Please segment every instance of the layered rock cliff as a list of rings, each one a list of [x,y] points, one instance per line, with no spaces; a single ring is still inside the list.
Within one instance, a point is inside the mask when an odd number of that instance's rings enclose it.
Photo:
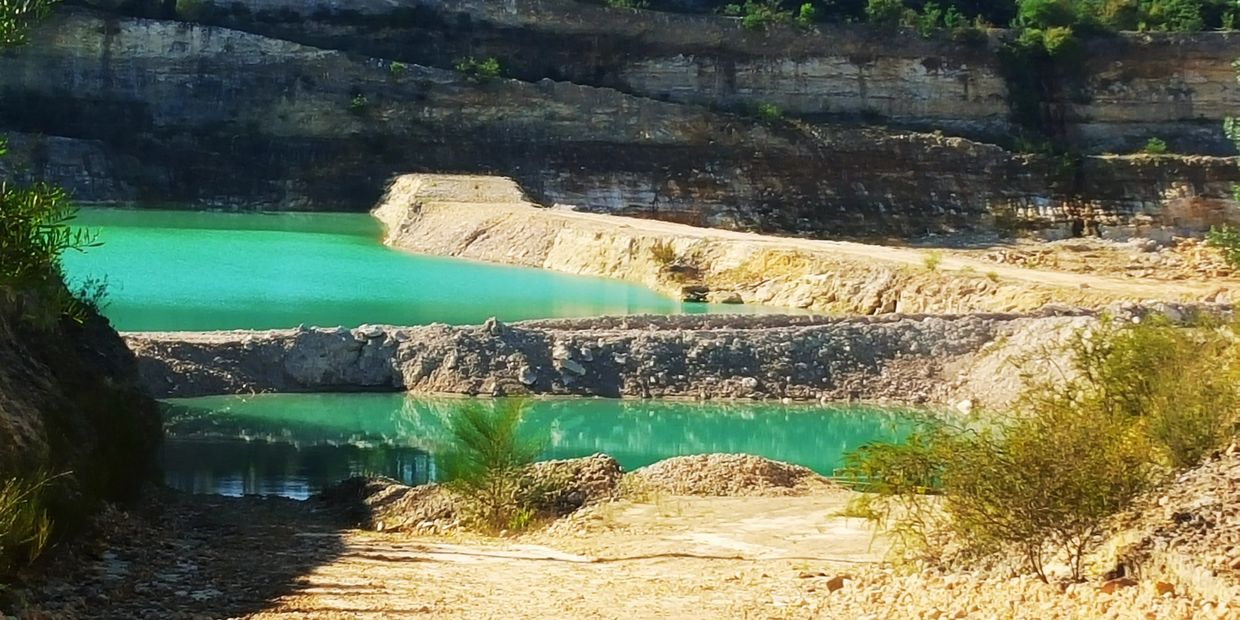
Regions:
[[[957,43],[944,34],[925,38],[911,31],[856,24],[818,24],[808,30],[787,26],[752,32],[726,17],[612,9],[573,0],[406,0],[399,2],[316,0],[207,0],[170,4],[152,1],[80,0],[86,4],[139,15],[215,24],[322,47],[446,68],[466,57],[496,56],[510,75],[529,82],[545,78],[613,89],[645,97],[738,110],[767,102],[793,115],[836,120],[875,118],[898,125],[1003,139],[1011,128],[1012,92],[999,51],[1010,34],[996,29],[977,41]],[[1151,136],[1164,136],[1177,151],[1199,154],[1229,154],[1235,151],[1218,129],[1223,119],[1240,109],[1240,88],[1230,61],[1240,55],[1240,36],[1230,33],[1163,35],[1129,33],[1093,40],[1064,85],[1042,94],[1064,124],[1065,138],[1081,149],[1094,152],[1136,150]]]
[[[374,52],[439,64],[466,42],[465,22],[482,29],[476,53],[489,52],[483,41],[502,40],[526,47],[503,60],[519,78],[541,75],[534,58],[590,58],[577,45],[594,37],[614,51],[593,55],[637,63],[642,49],[682,55],[696,63],[708,49],[759,51],[773,48],[717,18],[606,12],[610,21],[597,22],[600,9],[583,7],[576,21],[563,19],[563,4],[552,2],[403,3],[395,10],[382,3],[296,9],[274,1],[230,4],[228,24],[262,31],[271,36],[185,21],[134,18],[80,9],[64,11],[31,37],[35,43],[0,59],[0,128],[27,134],[12,150],[34,176],[71,185],[80,200],[175,202],[231,208],[366,210],[378,200],[389,177],[404,172],[481,172],[511,175],[540,203],[722,227],[826,235],[911,235],[992,226],[992,217],[1016,214],[1061,220],[1088,217],[1161,222],[1169,201],[1224,201],[1240,173],[1230,160],[1205,157],[1090,157],[1080,161],[1017,155],[989,143],[850,124],[817,124],[712,110],[694,102],[717,104],[711,88],[674,71],[661,80],[702,97],[675,96],[611,80],[589,80],[569,63],[554,77],[584,81],[485,79],[424,65],[357,54]],[[944,43],[926,42],[892,45],[872,33],[850,43],[801,34],[787,54],[830,65],[890,47],[901,60],[853,85],[890,102],[888,113],[951,125],[945,114],[980,127],[1003,115],[996,89],[948,67],[985,67],[967,55],[946,61]],[[750,73],[774,76],[769,92],[792,98],[801,82],[811,103],[837,87],[754,69]],[[157,10],[185,17],[188,6],[198,6],[203,21],[225,20],[206,3],[178,3],[180,14],[162,2]],[[865,110],[872,100],[846,93],[824,105]],[[742,80],[731,88],[755,101],[768,93]],[[971,99],[980,99],[989,111],[969,113]],[[621,38],[600,38],[601,22]],[[386,41],[392,47],[368,48],[362,43]],[[689,38],[673,46],[673,31]]]

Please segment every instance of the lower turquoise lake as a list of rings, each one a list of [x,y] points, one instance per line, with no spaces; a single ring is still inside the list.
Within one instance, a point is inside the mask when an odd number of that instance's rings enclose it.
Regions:
[[[366,214],[312,213],[234,213],[98,208],[83,208],[76,224],[98,231],[101,246],[63,257],[70,281],[100,278],[108,282],[104,313],[120,331],[182,331],[285,328],[303,325],[354,327],[364,323],[410,325],[434,323],[478,324],[493,316],[503,320],[651,313],[762,312],[762,307],[685,303],[631,283],[462,260],[416,255],[387,248],[381,242],[381,223]]]
[[[434,454],[443,441],[445,417],[465,400],[450,398],[427,399],[398,394],[281,394],[167,400],[165,427],[168,431],[161,460],[167,485],[188,492],[231,495],[256,494],[304,498],[333,483],[355,475],[384,475],[413,485],[435,480]],[[590,399],[540,399],[529,401],[524,428],[546,440],[543,459],[572,458],[601,452],[615,457],[627,471],[673,456],[720,452],[753,454],[799,464],[829,476],[842,465],[844,454],[869,441],[897,441],[909,427],[909,412],[848,405],[828,406],[757,403],[685,402]],[[484,406],[493,406],[493,401],[478,400]]]

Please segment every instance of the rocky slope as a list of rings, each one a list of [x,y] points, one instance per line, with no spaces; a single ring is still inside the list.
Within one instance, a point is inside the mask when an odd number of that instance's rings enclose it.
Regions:
[[[133,497],[152,470],[154,453],[162,433],[156,404],[137,384],[134,357],[104,319],[94,316],[81,325],[70,323],[39,327],[23,317],[31,310],[5,297],[0,303],[0,481],[15,476],[68,474],[55,484],[59,491],[52,509],[54,520],[65,525],[80,523],[96,500]]]
[[[1240,450],[1234,445],[1223,453],[1211,456],[1200,466],[1182,473],[1145,498],[1119,519],[1118,531],[1100,562],[1111,562],[1129,575],[1149,581],[1160,581],[1170,584],[1178,591],[1186,591],[1213,601],[1216,606],[1240,605]]]
[[[979,405],[1001,405],[1015,395],[1023,381],[1013,361],[1053,352],[1056,344],[1097,319],[1087,315],[1046,313],[1041,315],[890,316],[852,319],[774,316],[684,316],[535,321],[506,325],[492,321],[483,326],[365,327],[357,329],[306,329],[246,332],[128,334],[127,342],[137,355],[143,381],[158,397],[279,391],[405,390],[423,393],[589,395],[616,397],[766,398],[954,403],[970,398]],[[1034,366],[1035,374],[1050,369]]]
[[[0,59],[0,128],[29,135],[14,146],[14,160],[38,177],[72,186],[79,200],[170,202],[237,208],[365,210],[374,206],[390,176],[410,171],[505,173],[516,178],[537,202],[714,226],[829,235],[903,235],[996,225],[991,218],[1020,215],[1061,220],[1090,217],[1181,223],[1165,212],[1170,200],[1223,200],[1240,173],[1230,159],[1203,157],[1092,157],[1067,168],[1056,158],[1020,156],[988,143],[847,124],[816,125],[724,112],[633,88],[632,94],[587,83],[472,78],[457,72],[356,53],[364,51],[325,37],[295,36],[290,27],[266,33],[300,39],[304,43],[193,22],[135,18],[77,8],[64,11],[32,36],[34,43]],[[361,5],[353,11],[324,12],[330,32],[348,32],[355,17],[368,38],[418,47],[426,40],[401,34],[398,21]],[[959,82],[950,69],[930,71],[933,44],[909,45],[909,57],[882,71],[890,91],[906,80],[920,90],[922,70],[943,85]],[[295,23],[313,35],[317,22],[282,4],[232,4],[259,23]],[[438,42],[456,35],[426,4],[412,3],[405,17],[439,30]],[[529,16],[500,28],[515,42],[536,31]],[[493,14],[501,4],[462,4],[451,15]],[[934,115],[956,106],[951,92],[935,95]],[[722,37],[724,22],[710,18],[659,16],[659,20],[700,19]],[[893,102],[908,100],[900,89],[882,96]],[[616,32],[655,27],[639,21]],[[501,24],[500,17],[479,18],[478,23]]]

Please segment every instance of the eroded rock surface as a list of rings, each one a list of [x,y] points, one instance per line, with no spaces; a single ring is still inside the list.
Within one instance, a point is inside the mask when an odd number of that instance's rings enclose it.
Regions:
[[[420,327],[367,326],[359,329],[304,329],[243,332],[128,334],[127,341],[137,355],[143,381],[155,394],[166,397],[255,392],[405,390],[423,393],[589,395],[615,397],[780,398],[807,400],[887,399],[900,402],[954,402],[962,397],[976,399],[979,404],[1005,401],[1020,384],[1015,377],[1008,386],[991,375],[1011,357],[1039,351],[1097,320],[1087,313],[1050,311],[1039,315],[892,316],[843,319],[807,316],[645,316],[541,321],[466,327],[435,325]],[[986,369],[973,383],[969,380],[974,367]]]

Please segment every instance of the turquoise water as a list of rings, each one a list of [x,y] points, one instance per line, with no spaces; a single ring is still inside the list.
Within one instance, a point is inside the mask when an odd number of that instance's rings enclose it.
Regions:
[[[421,399],[399,394],[280,394],[169,400],[163,461],[166,482],[172,487],[191,492],[225,494],[272,494],[303,498],[326,485],[354,475],[373,474],[389,476],[413,484],[434,479],[433,453],[442,440],[445,415],[464,401],[460,399]],[[592,399],[550,399],[530,401],[526,427],[549,438],[542,458],[570,458],[602,452],[614,456],[627,471],[672,456],[718,452],[754,454],[803,465],[828,475],[841,465],[844,453],[872,440],[897,440],[907,427],[908,413],[857,406],[820,406],[753,403],[705,403]]]
[[[500,320],[648,313],[754,312],[761,308],[683,303],[630,283],[397,252],[380,244],[381,224],[366,214],[246,214],[89,208],[81,211],[78,224],[99,230],[103,246],[64,257],[70,280],[105,277],[109,292],[104,312],[121,331],[158,331],[277,328],[310,325],[351,327],[366,323],[413,325],[433,323],[474,324],[496,315]]]

